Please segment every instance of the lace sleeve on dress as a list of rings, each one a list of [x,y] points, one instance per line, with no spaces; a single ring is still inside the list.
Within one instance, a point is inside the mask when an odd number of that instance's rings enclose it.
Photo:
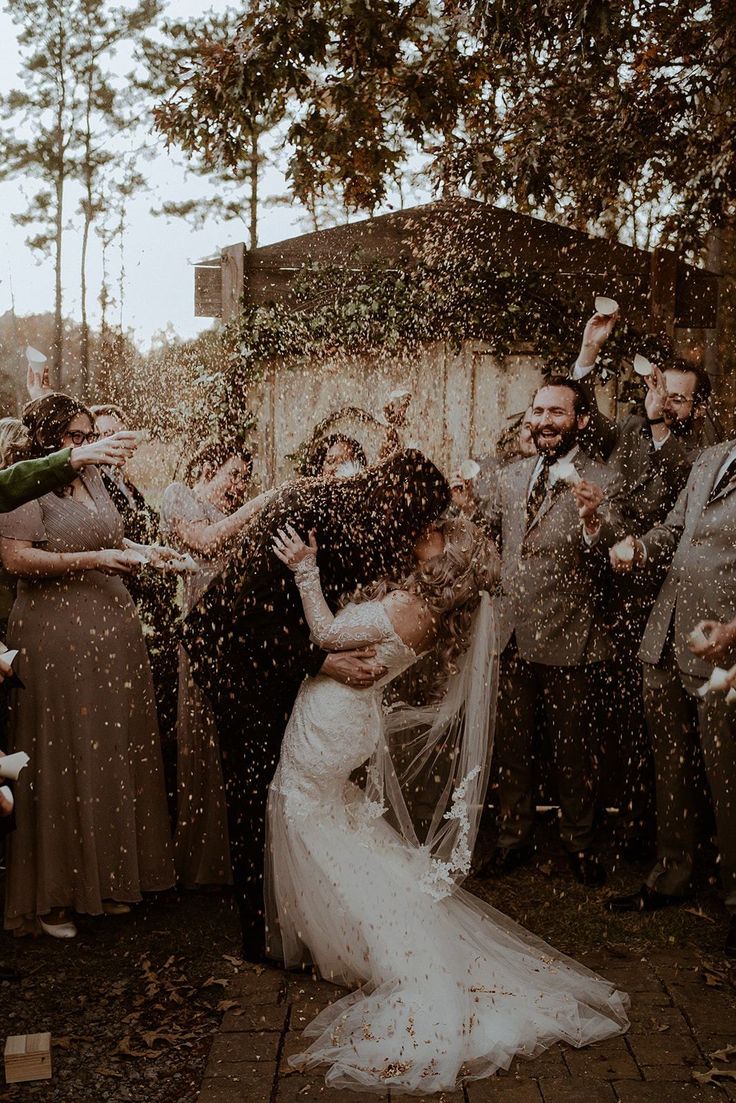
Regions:
[[[314,557],[309,556],[297,564],[294,574],[313,641],[324,650],[345,650],[380,641],[393,633],[384,609],[379,603],[373,602],[351,607],[355,614],[348,622],[343,616],[335,617],[326,602],[322,591],[318,566]]]

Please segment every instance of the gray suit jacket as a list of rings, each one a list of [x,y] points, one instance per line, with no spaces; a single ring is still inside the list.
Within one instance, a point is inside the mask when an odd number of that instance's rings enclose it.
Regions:
[[[701,448],[694,439],[681,440],[672,433],[659,450],[654,448],[650,429],[645,418],[633,413],[616,422],[602,413],[598,407],[593,378],[595,373],[591,373],[580,381],[588,396],[591,410],[590,422],[582,434],[583,447],[594,457],[599,456],[619,473],[621,480],[616,504],[629,532],[638,535],[664,520],[676,501],[687,480],[693,462]]]
[[[724,460],[736,442],[732,440],[706,449],[695,462],[686,485],[664,523],[651,529],[642,539],[647,551],[649,568],[672,562],[649,619],[639,654],[642,661],[655,665],[661,661],[670,628],[674,617],[674,646],[678,666],[684,673],[697,677],[708,678],[713,666],[693,655],[687,647],[687,636],[701,619],[731,621],[736,613],[736,478],[712,502],[708,501]],[[720,665],[730,665],[736,662],[735,653]]]
[[[599,577],[603,563],[600,553],[585,546],[575,502],[568,486],[559,483],[548,493],[532,525],[527,529],[526,517],[527,491],[537,457],[517,461],[500,472],[491,523],[502,555],[501,591],[498,606],[501,649],[506,646],[514,633],[521,659],[552,666],[575,666],[608,658],[611,645],[598,613]],[[580,451],[573,462],[581,475],[608,490],[613,490],[615,474]],[[600,510],[604,519],[600,542],[604,547],[618,539],[624,530],[614,509]]]

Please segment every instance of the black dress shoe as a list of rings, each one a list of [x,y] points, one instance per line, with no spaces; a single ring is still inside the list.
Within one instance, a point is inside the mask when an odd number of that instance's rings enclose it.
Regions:
[[[528,846],[502,847],[497,846],[487,861],[483,863],[475,875],[482,879],[493,876],[504,875],[526,864],[531,860],[533,853],[533,848]]]
[[[736,957],[736,915],[732,915],[730,921],[728,932],[725,945],[725,952],[728,957]]]
[[[638,891],[633,893],[609,898],[606,903],[607,909],[613,912],[646,912],[659,910],[665,907],[683,903],[684,897],[664,894],[650,888],[643,884]]]
[[[590,852],[582,851],[577,853],[569,853],[568,858],[570,866],[577,881],[588,887],[600,887],[605,883],[607,875],[604,867]]]

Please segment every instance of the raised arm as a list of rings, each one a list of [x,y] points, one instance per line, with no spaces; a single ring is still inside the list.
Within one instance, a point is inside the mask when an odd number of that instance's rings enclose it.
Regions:
[[[309,533],[309,544],[305,545],[292,526],[287,525],[286,529],[280,529],[274,541],[274,552],[294,573],[312,640],[320,647],[326,650],[342,651],[377,642],[388,635],[386,625],[377,623],[347,626],[336,620],[323,595],[316,557],[318,549],[314,531]]]
[[[175,511],[171,511],[167,524],[176,541],[188,550],[205,558],[215,558],[220,554],[229,541],[238,535],[266,504],[276,491],[267,491],[246,503],[233,513],[219,521],[210,523],[202,519],[188,519],[183,516],[177,516]]]

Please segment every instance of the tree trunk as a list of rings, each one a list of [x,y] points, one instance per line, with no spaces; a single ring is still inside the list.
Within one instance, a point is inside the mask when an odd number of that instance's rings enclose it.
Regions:
[[[87,304],[87,259],[90,230],[94,211],[91,119],[93,87],[93,70],[90,63],[86,76],[86,88],[83,174],[84,178],[85,196],[82,202],[83,220],[83,228],[80,263],[80,290],[81,312],[80,353],[81,393],[83,400],[89,400],[91,385],[90,373],[89,330]]]
[[[88,401],[90,392],[89,327],[87,309],[87,276],[86,271],[88,244],[91,219],[89,212],[89,203],[84,203],[84,219],[81,250],[80,275],[81,322],[80,329],[80,351],[81,393],[83,400]]]
[[[57,387],[61,390],[62,384],[63,339],[63,304],[62,271],[63,219],[64,173],[63,167],[57,174],[55,189],[55,199],[56,203],[54,247],[55,251],[55,288],[54,311],[54,331],[52,351],[52,367]]]
[[[250,200],[249,204],[250,214],[249,241],[251,252],[257,248],[258,240],[258,191],[260,164],[260,156],[258,142],[258,131],[254,128],[251,132],[250,181]]]

